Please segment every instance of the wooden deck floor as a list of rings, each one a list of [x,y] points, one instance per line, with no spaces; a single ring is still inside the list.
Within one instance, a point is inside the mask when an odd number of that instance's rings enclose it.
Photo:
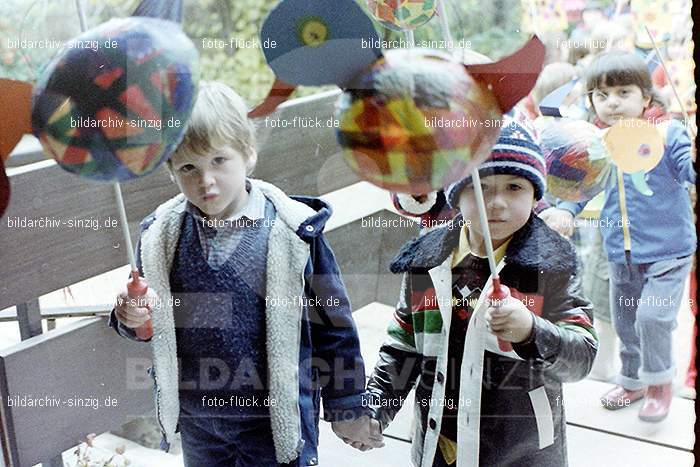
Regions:
[[[597,398],[611,385],[587,379],[580,382],[565,385],[564,389],[567,412],[567,430],[569,465],[573,467],[588,467],[592,465],[624,467],[693,466],[694,418],[694,401],[675,396],[670,414],[664,422],[656,424],[644,423],[637,419],[637,407],[610,413],[600,406]],[[412,401],[410,396],[407,402],[385,433],[385,448],[362,453],[346,445],[334,435],[328,423],[320,422],[319,460],[322,467],[404,467],[409,465]],[[375,303],[356,311],[355,316],[369,373],[376,360],[376,353],[384,338],[384,329],[393,311],[392,307]],[[120,444],[126,445],[131,467],[179,467],[184,465],[178,446],[174,446],[172,455],[144,448],[110,434],[99,436],[94,445],[110,450]]]

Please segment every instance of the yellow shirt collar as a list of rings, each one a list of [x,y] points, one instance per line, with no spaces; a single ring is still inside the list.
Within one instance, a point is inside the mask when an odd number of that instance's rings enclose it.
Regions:
[[[467,255],[471,253],[471,250],[468,239],[468,230],[466,224],[461,228],[459,242],[457,249],[454,251],[451,268],[453,268],[463,260]],[[512,238],[511,237],[494,251],[496,263],[500,262],[504,256],[508,245]]]

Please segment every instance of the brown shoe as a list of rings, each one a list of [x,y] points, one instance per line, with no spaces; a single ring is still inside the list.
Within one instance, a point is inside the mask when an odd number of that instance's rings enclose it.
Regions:
[[[629,406],[631,403],[641,399],[645,393],[645,389],[635,390],[629,390],[619,385],[617,385],[601,397],[601,402],[604,407],[610,410],[617,410]]]
[[[669,383],[662,385],[650,385],[647,390],[643,405],[639,413],[639,418],[644,421],[649,422],[659,422],[666,418],[668,414],[672,398],[672,385]]]

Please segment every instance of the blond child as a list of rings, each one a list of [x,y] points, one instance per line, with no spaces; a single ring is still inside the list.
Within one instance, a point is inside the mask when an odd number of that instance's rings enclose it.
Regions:
[[[364,368],[347,294],[332,252],[322,232],[332,210],[318,198],[290,197],[269,183],[248,177],[256,162],[254,130],[242,99],[224,84],[201,81],[198,96],[184,139],[169,162],[170,173],[182,193],[159,207],[143,221],[138,257],[142,272],[150,287],[147,307],[120,294],[109,324],[121,335],[138,340],[134,330],[152,318],[153,377],[157,419],[163,432],[163,448],[167,451],[176,431],[181,433],[185,467],[216,466],[304,466],[317,464],[318,422],[321,398],[324,406],[324,417],[343,440],[352,435],[359,448],[381,446],[381,440],[370,440],[364,386]]]

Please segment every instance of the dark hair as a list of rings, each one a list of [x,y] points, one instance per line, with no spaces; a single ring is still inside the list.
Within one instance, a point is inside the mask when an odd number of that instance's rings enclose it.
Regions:
[[[602,86],[614,86],[635,85],[640,88],[644,96],[651,98],[650,105],[666,109],[666,104],[654,88],[651,79],[651,74],[643,58],[633,53],[617,51],[598,54],[591,63],[586,72],[586,90],[592,107],[592,91]]]

